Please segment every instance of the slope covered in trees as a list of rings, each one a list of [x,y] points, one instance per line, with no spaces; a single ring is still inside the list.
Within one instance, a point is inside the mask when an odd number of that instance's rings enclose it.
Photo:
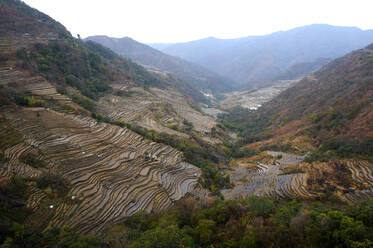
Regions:
[[[210,207],[198,206],[190,199],[178,203],[173,210],[156,216],[140,212],[108,231],[106,235],[100,237],[89,235],[81,235],[74,233],[68,228],[47,230],[47,232],[31,234],[25,233],[21,225],[14,223],[12,229],[6,232],[2,237],[9,237],[2,247],[93,247],[114,247],[147,248],[158,247],[162,248],[197,247],[316,247],[324,248],[341,247],[371,247],[373,228],[372,222],[373,204],[372,200],[354,203],[348,206],[329,201],[317,201],[312,204],[295,200],[279,202],[260,197],[251,197],[247,200],[235,201],[219,201]]]

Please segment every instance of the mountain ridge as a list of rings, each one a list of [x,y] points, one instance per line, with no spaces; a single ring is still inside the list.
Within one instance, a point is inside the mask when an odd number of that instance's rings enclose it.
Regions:
[[[121,55],[146,66],[150,66],[160,70],[176,74],[199,89],[208,89],[214,91],[226,91],[232,89],[231,85],[234,84],[227,78],[225,78],[213,72],[211,72],[199,65],[184,60],[180,58],[168,55],[145,44],[136,41],[129,37],[117,38],[113,38],[103,35],[99,36],[91,36],[84,39],[97,42],[111,49]]]
[[[251,86],[258,86],[265,82],[271,81],[280,74],[285,72],[289,67],[297,63],[304,63],[321,57],[330,58],[335,58],[365,46],[373,42],[373,30],[364,30],[354,27],[342,27],[323,24],[315,24],[296,28],[286,31],[281,31],[262,36],[251,36],[235,39],[224,40],[215,38],[198,40],[184,43],[178,43],[165,47],[162,51],[169,54],[181,57],[202,65],[211,70],[231,78],[239,84]]]

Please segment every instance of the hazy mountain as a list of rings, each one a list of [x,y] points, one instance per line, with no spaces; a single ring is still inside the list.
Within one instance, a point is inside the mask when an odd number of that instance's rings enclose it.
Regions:
[[[85,39],[94,41],[103,45],[111,49],[117,53],[128,58],[129,58],[138,63],[164,71],[173,73],[178,75],[195,86],[201,89],[209,89],[213,91],[226,91],[232,89],[233,81],[208,70],[199,65],[183,60],[183,59],[165,54],[147,45],[138,42],[128,37],[120,38],[113,38],[105,36],[92,36]]]
[[[191,42],[172,44],[163,48],[163,52],[180,57],[199,64],[220,74],[229,77],[234,80],[239,84],[248,84],[251,86],[260,85],[264,82],[267,82],[285,72],[292,66],[299,63],[307,63],[313,61],[318,58],[335,58],[367,45],[373,41],[373,30],[364,31],[358,28],[352,27],[342,27],[320,24],[308,25],[310,26],[299,27],[291,30],[278,32],[269,35],[259,36],[253,36],[237,39],[226,39],[208,38]]]
[[[283,73],[279,75],[274,79],[276,80],[287,80],[304,77],[305,76],[312,72],[316,71],[331,61],[331,59],[327,58],[320,58],[307,62],[303,62],[295,64],[291,66]]]
[[[206,56],[215,54],[247,40],[250,37],[235,39],[220,39],[213,37],[209,37],[202,39],[188,42],[180,43],[169,43],[161,44],[163,43],[149,44],[149,45],[164,52],[168,54],[174,55],[197,63]]]
[[[176,43],[147,43],[147,45],[158,50],[162,50]]]

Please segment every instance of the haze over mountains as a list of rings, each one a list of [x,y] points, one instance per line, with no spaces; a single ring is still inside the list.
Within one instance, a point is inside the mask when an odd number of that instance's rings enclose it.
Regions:
[[[152,46],[159,49],[163,52],[172,55],[197,63],[209,69],[234,80],[238,85],[255,86],[259,86],[266,82],[273,80],[293,66],[299,63],[306,63],[316,61],[322,62],[318,65],[311,68],[313,70],[317,69],[325,64],[325,60],[316,60],[320,58],[327,58],[332,59],[365,46],[373,41],[373,30],[364,31],[358,28],[352,27],[341,27],[322,24],[316,24],[285,31],[276,32],[268,35],[260,36],[252,36],[236,39],[220,39],[212,37],[189,42],[172,44],[149,44]]]
[[[128,37],[120,38],[113,38],[106,36],[92,36],[84,39],[94,41],[111,49],[117,53],[136,62],[151,68],[159,70],[173,73],[180,76],[194,86],[200,89],[209,89],[215,91],[224,91],[231,90],[234,82],[226,77],[221,76],[214,72],[210,71],[199,65],[174,56],[171,56],[161,52],[147,45],[138,42]]]
[[[206,39],[212,44],[194,48],[194,41],[188,56],[202,60],[211,55],[211,65],[230,66],[231,70],[247,74],[246,86],[262,88],[223,93],[236,84],[194,62],[169,55],[128,38],[117,39],[104,36],[91,37],[87,42],[73,36],[62,24],[19,0],[0,0],[0,247],[90,247],[94,248],[251,247],[373,247],[373,44],[362,46],[337,59],[333,57],[371,39],[371,31],[321,25],[314,25],[261,37],[251,37],[233,40]],[[248,100],[255,104],[254,109],[244,104]],[[276,80],[270,87],[261,87]]]

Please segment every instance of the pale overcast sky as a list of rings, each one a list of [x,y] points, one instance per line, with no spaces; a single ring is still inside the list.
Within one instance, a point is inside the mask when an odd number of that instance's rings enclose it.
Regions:
[[[199,39],[211,36],[222,38],[236,38],[251,35],[261,35],[305,25],[316,23],[324,23],[341,26],[355,26],[365,30],[373,28],[373,0],[24,0],[27,4],[49,15],[66,26],[73,35],[79,34],[83,37],[94,35],[106,35],[114,37],[121,37],[128,36],[141,42],[178,42]]]

